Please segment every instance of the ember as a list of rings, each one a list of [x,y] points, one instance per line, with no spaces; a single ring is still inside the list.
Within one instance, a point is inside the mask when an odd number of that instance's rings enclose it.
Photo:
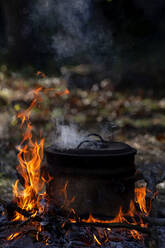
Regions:
[[[11,234],[8,238],[8,240],[12,240],[19,236],[21,234],[19,233],[14,233],[16,234]]]

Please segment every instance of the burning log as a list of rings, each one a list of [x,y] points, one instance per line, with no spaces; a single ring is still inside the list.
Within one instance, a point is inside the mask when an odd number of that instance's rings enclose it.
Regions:
[[[31,216],[33,214],[29,212],[28,212],[25,210],[17,206],[17,204],[12,201],[13,202],[7,202],[3,200],[0,199],[0,204],[2,204],[7,212],[7,215],[9,220],[13,219],[15,211],[16,212],[17,212],[25,217],[27,217],[27,218]]]

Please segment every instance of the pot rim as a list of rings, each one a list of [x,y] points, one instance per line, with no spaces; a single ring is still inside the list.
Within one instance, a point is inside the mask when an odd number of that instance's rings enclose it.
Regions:
[[[138,151],[134,148],[125,143],[119,142],[110,142],[111,146],[113,144],[121,146],[119,145],[121,145],[125,148],[123,149],[117,149],[119,150],[111,149],[60,149],[55,146],[50,146],[45,149],[46,154],[57,155],[61,156],[76,157],[92,157],[90,158],[97,157],[118,157],[122,156],[135,155],[137,152]]]

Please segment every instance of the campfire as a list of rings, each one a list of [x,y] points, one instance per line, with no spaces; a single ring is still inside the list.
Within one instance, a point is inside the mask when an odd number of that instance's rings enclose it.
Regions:
[[[136,169],[134,161],[136,150],[125,143],[104,140],[99,134],[90,134],[81,140],[75,148],[60,149],[54,145],[44,150],[44,139],[42,138],[38,141],[33,138],[33,127],[30,118],[31,111],[38,104],[42,102],[41,93],[47,93],[49,90],[40,87],[34,91],[34,97],[31,104],[28,109],[19,113],[18,117],[21,121],[21,127],[23,130],[23,138],[21,143],[18,147],[18,156],[19,164],[17,168],[18,179],[13,186],[13,200],[11,203],[1,202],[1,215],[2,219],[1,228],[1,242],[4,247],[103,247],[149,247],[148,245],[155,242],[154,230],[155,226],[162,224],[162,220],[152,217],[152,202],[156,195],[154,186],[151,188],[152,177],[148,178],[144,178]],[[62,92],[55,93],[59,95],[70,94],[67,89]],[[47,163],[43,163],[44,151],[47,159]]]

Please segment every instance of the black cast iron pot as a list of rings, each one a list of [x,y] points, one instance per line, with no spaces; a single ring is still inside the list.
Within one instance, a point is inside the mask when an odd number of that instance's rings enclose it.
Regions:
[[[121,206],[124,212],[128,212],[130,201],[134,199],[135,166],[134,161],[134,157],[136,153],[135,149],[124,143],[118,142],[110,142],[99,139],[100,140],[94,140],[94,146],[93,141],[87,140],[83,141],[76,149],[60,150],[53,146],[46,149],[47,165],[47,171],[50,176],[54,178],[47,186],[47,191],[50,201],[50,207],[57,206],[67,212],[73,209],[80,216],[86,216],[90,213],[97,217],[107,217],[114,218],[118,213]],[[87,146],[84,146],[86,142]]]

